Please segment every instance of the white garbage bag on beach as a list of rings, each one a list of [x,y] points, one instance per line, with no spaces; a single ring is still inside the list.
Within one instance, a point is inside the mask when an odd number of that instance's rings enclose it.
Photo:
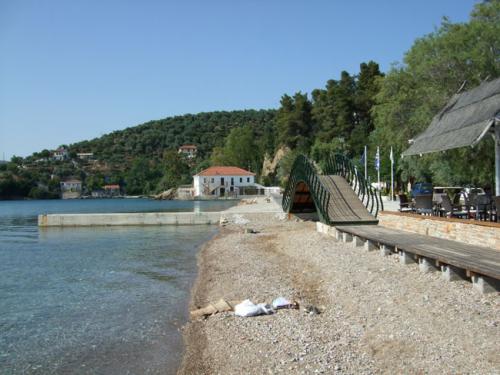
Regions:
[[[247,299],[240,303],[241,304],[236,305],[234,309],[235,315],[243,317],[248,317],[267,314],[272,314],[273,312],[272,307],[263,303],[259,304],[255,304]]]
[[[292,302],[283,297],[278,297],[272,302],[272,306],[276,309],[283,308],[288,308],[292,303]]]

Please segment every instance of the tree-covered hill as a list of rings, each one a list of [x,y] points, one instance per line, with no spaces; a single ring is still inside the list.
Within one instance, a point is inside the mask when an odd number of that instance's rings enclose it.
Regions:
[[[95,139],[64,146],[68,151],[68,157],[63,160],[54,160],[52,151],[46,150],[36,152],[27,158],[13,157],[9,163],[0,166],[0,198],[56,198],[60,196],[59,182],[69,178],[77,178],[83,182],[84,193],[89,194],[93,191],[101,189],[106,184],[119,184],[126,194],[153,194],[178,185],[191,183],[193,174],[204,168],[209,166],[212,150],[222,148],[228,135],[234,130],[243,129],[251,134],[250,139],[255,160],[254,171],[258,173],[265,153],[272,153],[274,149],[274,124],[275,110],[242,110],[229,112],[222,111],[178,116],[152,121],[133,127],[113,132]],[[198,150],[196,158],[188,159],[178,154],[178,147],[184,144],[195,144]],[[77,153],[93,153],[91,160],[83,160],[77,157]]]
[[[98,138],[73,144],[68,148],[73,152],[93,152],[97,159],[111,163],[121,163],[125,160],[129,161],[138,157],[161,158],[165,150],[175,149],[184,144],[195,144],[198,148],[198,157],[205,160],[210,154],[214,147],[222,147],[227,136],[231,129],[244,126],[249,126],[257,139],[263,137],[273,126],[275,110],[241,110],[243,111],[219,112],[210,112],[171,117],[160,120],[151,121],[144,124],[113,132]]]

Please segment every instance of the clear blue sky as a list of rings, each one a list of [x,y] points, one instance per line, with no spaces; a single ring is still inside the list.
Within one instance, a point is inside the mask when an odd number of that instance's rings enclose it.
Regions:
[[[40,150],[91,138],[150,120],[179,114],[218,110],[277,108],[282,94],[323,87],[328,79],[337,78],[342,70],[357,74],[360,62],[375,60],[386,72],[393,62],[401,61],[415,39],[433,31],[440,23],[442,16],[447,16],[454,22],[467,21],[475,0],[432,0],[404,1],[400,0],[302,1],[289,0],[165,1],[0,0],[0,160],[4,152],[7,160],[14,154],[24,156]]]

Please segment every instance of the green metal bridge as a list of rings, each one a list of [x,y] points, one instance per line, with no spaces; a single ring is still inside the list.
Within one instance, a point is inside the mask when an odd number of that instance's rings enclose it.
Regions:
[[[331,155],[321,173],[312,161],[303,155],[299,155],[295,160],[283,198],[282,205],[285,212],[290,213],[317,213],[321,222],[331,225],[378,224],[377,215],[379,211],[383,210],[383,205],[380,193],[375,191],[353,164],[350,159],[340,154]]]

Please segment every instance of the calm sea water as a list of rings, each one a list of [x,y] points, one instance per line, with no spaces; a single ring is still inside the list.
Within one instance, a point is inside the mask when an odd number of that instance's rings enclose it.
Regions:
[[[178,328],[186,321],[189,291],[196,274],[196,255],[198,247],[213,235],[216,229],[212,226],[106,227],[87,228],[41,229],[37,228],[37,215],[43,213],[198,211],[218,211],[228,207],[235,202],[209,202],[157,201],[136,199],[128,200],[18,201],[0,201],[0,374],[45,374],[49,373],[104,374],[175,374],[182,354],[182,338]]]

